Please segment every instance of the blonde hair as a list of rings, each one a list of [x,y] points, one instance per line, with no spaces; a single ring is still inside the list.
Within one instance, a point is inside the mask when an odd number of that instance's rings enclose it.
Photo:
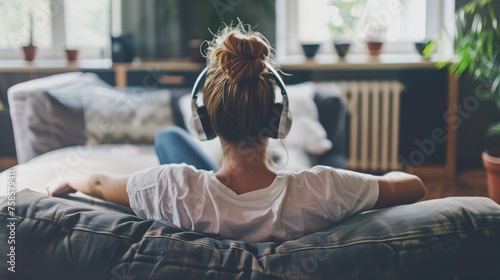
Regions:
[[[209,44],[206,55],[208,71],[204,87],[204,94],[203,98],[214,132],[229,144],[253,143],[259,145],[269,136],[264,133],[269,125],[272,107],[275,101],[274,80],[270,77],[267,69],[266,62],[273,64],[271,48],[266,39],[259,33],[248,30],[240,23],[235,27],[227,26],[219,32]]]

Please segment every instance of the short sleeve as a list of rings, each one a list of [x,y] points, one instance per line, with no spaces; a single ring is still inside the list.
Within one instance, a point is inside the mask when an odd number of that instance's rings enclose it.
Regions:
[[[318,166],[311,169],[307,179],[308,192],[312,199],[316,203],[314,207],[322,217],[327,217],[335,222],[339,222],[357,213],[373,209],[379,194],[379,189],[377,177],[372,175],[324,166]]]
[[[345,206],[343,210],[345,218],[356,213],[373,209],[374,206],[378,199],[379,193],[379,185],[376,176],[347,170],[335,169],[332,173],[335,186],[342,189],[338,193],[344,195],[340,197],[342,198]]]
[[[159,179],[162,172],[162,166],[161,166],[139,171],[131,175],[128,180],[126,189],[129,199],[130,207],[138,217],[145,219],[162,219],[154,205],[158,205],[159,193],[163,187]]]

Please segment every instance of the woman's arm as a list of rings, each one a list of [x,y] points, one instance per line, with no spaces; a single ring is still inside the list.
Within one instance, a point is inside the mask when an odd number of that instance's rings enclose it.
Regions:
[[[128,195],[126,191],[128,176],[119,176],[100,174],[95,174],[89,171],[83,171],[79,170],[71,173],[71,174],[55,179],[48,183],[46,188],[49,196],[57,196],[65,193],[69,193],[79,191],[88,195],[108,201],[124,205],[129,206],[129,202]]]
[[[375,209],[383,208],[403,204],[407,204],[415,202],[424,197],[426,190],[422,181],[416,176],[402,172],[391,172],[383,176],[379,177],[378,181],[379,183],[379,196],[374,208]]]

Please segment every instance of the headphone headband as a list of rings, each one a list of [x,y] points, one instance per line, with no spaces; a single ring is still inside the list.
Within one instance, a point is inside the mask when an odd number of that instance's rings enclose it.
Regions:
[[[214,138],[218,135],[213,131],[205,106],[198,107],[197,102],[199,89],[205,82],[208,69],[206,66],[196,80],[191,93],[192,98],[191,105],[192,111],[191,126],[194,134],[201,140],[209,140]],[[267,62],[265,62],[267,68],[270,76],[274,79],[280,90],[282,97],[282,103],[275,103],[273,111],[279,110],[279,124],[276,132],[276,129],[271,128],[272,133],[271,137],[276,138],[285,138],[290,130],[292,121],[292,116],[289,110],[289,103],[285,85],[279,74],[273,66]]]

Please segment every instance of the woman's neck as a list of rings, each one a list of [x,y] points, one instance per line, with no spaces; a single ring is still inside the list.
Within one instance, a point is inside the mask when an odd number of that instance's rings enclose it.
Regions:
[[[237,194],[241,194],[265,188],[271,185],[277,174],[270,169],[267,163],[267,157],[266,155],[267,141],[261,145],[257,146],[247,146],[245,147],[230,145],[223,143],[223,163],[221,169],[216,173],[216,177],[226,186],[233,190]]]

